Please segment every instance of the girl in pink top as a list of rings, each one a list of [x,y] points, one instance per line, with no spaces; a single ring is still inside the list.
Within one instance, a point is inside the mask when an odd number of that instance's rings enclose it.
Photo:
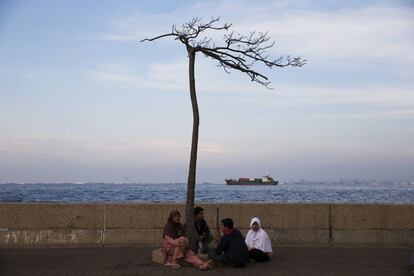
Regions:
[[[180,223],[180,214],[178,210],[173,210],[170,214],[167,223],[164,228],[163,235],[163,243],[164,263],[166,266],[170,266],[174,268],[179,268],[180,266],[177,262],[177,260],[182,259],[191,264],[195,267],[199,269],[204,270],[212,267],[212,260],[204,261],[190,249],[188,249],[189,240],[186,236],[186,232],[183,224]]]

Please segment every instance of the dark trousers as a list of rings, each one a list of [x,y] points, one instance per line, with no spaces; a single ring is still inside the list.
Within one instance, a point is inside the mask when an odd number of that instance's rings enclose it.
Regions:
[[[257,262],[265,262],[270,260],[268,254],[258,249],[253,249],[249,251],[249,259],[252,259],[256,261]]]
[[[213,259],[214,262],[219,264],[224,265],[228,263],[228,258],[223,254],[216,254],[214,250],[211,250],[208,255],[209,257],[209,258]]]
[[[216,254],[214,250],[211,250],[209,254],[209,258],[213,259],[214,262],[220,265],[232,265],[235,267],[240,268],[245,267],[246,264],[244,263],[236,263],[230,262],[230,261],[226,256],[225,254]]]

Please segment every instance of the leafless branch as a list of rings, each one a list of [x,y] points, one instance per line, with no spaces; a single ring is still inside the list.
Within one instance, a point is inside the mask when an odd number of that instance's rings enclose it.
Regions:
[[[173,33],[169,33],[171,34],[166,34],[162,35],[152,38],[146,38],[140,41],[141,42],[149,41],[153,41],[161,38],[169,36],[174,36],[175,34]]]
[[[164,34],[153,38],[146,38],[140,41],[153,41],[162,38],[172,36],[186,45],[188,51],[200,52],[209,57],[218,61],[218,65],[224,69],[228,74],[230,69],[236,70],[245,73],[250,77],[252,81],[259,83],[267,87],[271,83],[266,76],[252,69],[253,65],[258,62],[270,68],[277,67],[285,67],[289,66],[296,67],[300,67],[306,64],[306,60],[299,57],[281,56],[275,59],[268,58],[267,50],[275,46],[275,42],[270,40],[268,33],[256,32],[252,32],[247,35],[237,34],[233,32],[224,34],[222,45],[218,46],[209,38],[205,36],[200,39],[200,34],[208,30],[223,31],[227,32],[233,24],[225,23],[221,25],[217,25],[220,19],[219,17],[212,17],[207,23],[203,23],[201,18],[195,17],[188,22],[184,24],[179,29],[173,24],[171,33]]]

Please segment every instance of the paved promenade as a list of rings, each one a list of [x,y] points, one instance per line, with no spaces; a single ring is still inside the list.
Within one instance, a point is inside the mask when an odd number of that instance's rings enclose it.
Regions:
[[[199,271],[191,267],[183,267],[177,270],[152,263],[151,258],[151,248],[85,248],[81,249],[0,249],[0,276],[11,275],[15,276],[26,275],[97,275],[101,276],[108,275],[220,275],[311,275],[345,275],[349,276],[354,275],[363,276],[374,275],[407,276],[410,271],[410,258],[411,250],[405,249],[380,249],[358,248],[279,248],[270,262],[266,263],[252,263],[244,268],[218,267],[208,271]]]

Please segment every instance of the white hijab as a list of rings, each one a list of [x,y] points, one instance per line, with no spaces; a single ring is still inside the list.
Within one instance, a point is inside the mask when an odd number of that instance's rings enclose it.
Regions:
[[[270,240],[267,233],[261,227],[261,223],[259,218],[255,217],[251,219],[249,232],[247,234],[245,241],[249,249],[254,248],[258,249],[266,253],[268,252],[272,252],[272,248]],[[256,222],[259,226],[259,227],[258,231],[254,231],[251,229],[252,225]]]

